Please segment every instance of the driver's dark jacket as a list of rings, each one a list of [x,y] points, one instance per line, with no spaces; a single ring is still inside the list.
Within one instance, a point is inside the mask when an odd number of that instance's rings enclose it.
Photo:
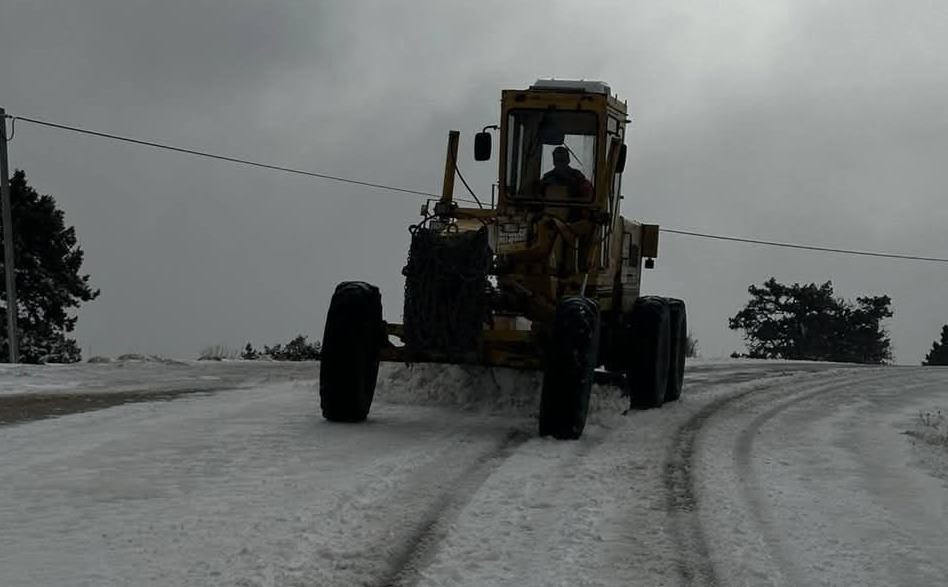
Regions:
[[[582,172],[569,166],[562,168],[555,168],[547,172],[543,177],[541,181],[541,188],[544,193],[548,185],[563,185],[568,188],[570,196],[576,198],[591,198],[593,193],[593,189],[592,185]]]

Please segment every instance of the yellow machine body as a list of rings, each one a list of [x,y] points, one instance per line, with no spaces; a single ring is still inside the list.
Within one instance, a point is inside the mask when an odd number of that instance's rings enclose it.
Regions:
[[[453,197],[459,132],[451,131],[448,143],[442,199],[434,203],[434,213],[423,211],[430,225],[438,226],[446,238],[472,231],[487,230],[493,260],[489,275],[495,294],[476,349],[460,353],[428,349],[421,352],[399,344],[405,330],[402,324],[387,324],[387,335],[394,341],[382,350],[382,360],[406,362],[456,362],[526,368],[540,367],[543,341],[549,332],[557,302],[564,297],[581,295],[596,301],[602,318],[603,336],[609,337],[610,327],[630,311],[639,293],[643,265],[651,266],[658,253],[658,227],[624,219],[620,213],[622,173],[624,168],[627,107],[601,82],[573,82],[557,80],[538,83],[525,90],[503,90],[497,140],[497,197],[490,207],[459,206]],[[568,152],[572,171],[563,171],[567,185],[556,184],[555,150]]]

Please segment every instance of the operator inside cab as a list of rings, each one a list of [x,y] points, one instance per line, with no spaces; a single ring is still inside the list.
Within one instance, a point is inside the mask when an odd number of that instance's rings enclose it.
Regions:
[[[593,201],[596,172],[598,120],[595,113],[586,111],[560,111],[545,109],[515,109],[510,112],[507,127],[507,149],[505,155],[506,191],[509,198],[527,200],[540,200],[546,205],[559,204],[570,207],[589,204]]]
[[[566,188],[570,197],[579,199],[590,200],[593,195],[593,186],[581,171],[570,166],[570,154],[568,148],[562,145],[555,148],[552,153],[553,168],[546,172],[541,179],[541,193],[546,197],[549,186],[562,186]]]

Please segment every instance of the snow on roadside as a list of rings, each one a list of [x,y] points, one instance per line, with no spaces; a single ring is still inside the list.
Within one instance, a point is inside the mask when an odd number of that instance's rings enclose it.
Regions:
[[[53,364],[43,365],[0,365],[0,395],[75,393],[87,393],[154,390],[159,391],[232,387],[246,387],[269,382],[317,378],[319,365],[309,362],[296,363],[261,361],[183,361],[164,359],[119,360],[102,363]]]
[[[357,426],[334,425],[319,418],[312,381],[277,382],[214,396],[195,394],[171,402],[135,404],[1,428],[0,489],[0,585],[170,585],[187,586],[346,585],[365,584],[384,573],[412,527],[467,468],[493,452],[511,430],[510,419],[422,406],[377,405],[368,424]]]

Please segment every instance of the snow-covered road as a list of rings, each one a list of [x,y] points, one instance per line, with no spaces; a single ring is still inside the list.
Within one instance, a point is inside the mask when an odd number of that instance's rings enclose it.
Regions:
[[[867,369],[861,372],[830,373],[789,389],[775,388],[752,394],[731,396],[700,417],[702,434],[699,452],[693,458],[692,488],[699,497],[699,515],[679,521],[679,533],[698,537],[692,540],[691,567],[699,571],[696,584],[747,585],[948,585],[948,479],[927,473],[923,456],[905,433],[912,429],[921,411],[948,404],[948,370],[910,369]],[[713,566],[700,562],[709,553]],[[948,461],[948,445],[939,448]]]
[[[145,401],[0,426],[0,585],[189,585],[936,585],[948,578],[948,519],[944,448],[923,446],[905,432],[915,427],[919,412],[948,406],[948,369],[867,368],[795,363],[701,362],[689,365],[684,401],[655,411],[622,413],[615,388],[597,387],[586,435],[578,442],[558,442],[534,436],[538,377],[521,373],[443,367],[387,368],[369,422],[362,425],[333,425],[318,418],[317,367],[243,364],[85,365],[74,369],[20,368],[0,372],[0,391],[8,395],[67,393],[78,399],[87,391],[179,391],[173,401]]]

